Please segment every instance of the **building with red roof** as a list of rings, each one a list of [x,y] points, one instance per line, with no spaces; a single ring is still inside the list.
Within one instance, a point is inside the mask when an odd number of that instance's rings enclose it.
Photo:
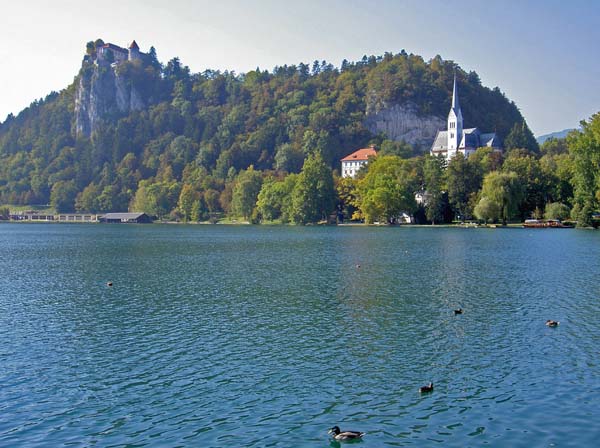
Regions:
[[[360,169],[364,166],[368,164],[369,158],[377,156],[377,152],[374,146],[369,147],[360,149],[356,151],[341,159],[341,171],[342,177],[349,177],[354,178]]]

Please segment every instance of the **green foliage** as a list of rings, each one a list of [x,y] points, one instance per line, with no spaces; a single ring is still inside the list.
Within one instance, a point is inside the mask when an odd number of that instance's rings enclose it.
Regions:
[[[574,207],[572,213],[572,217],[578,220],[578,226],[591,226],[591,215],[600,208],[600,112],[591,117],[589,121],[581,121],[581,131],[574,131],[568,137],[568,147],[573,160],[573,165]]]
[[[5,206],[1,206],[0,209],[0,219],[4,219],[5,220],[9,219],[10,211],[9,207]]]
[[[320,153],[316,153],[308,156],[304,163],[302,170],[296,180],[292,194],[292,218],[295,223],[305,224],[310,223],[314,223],[327,218],[334,208],[335,194],[333,178],[331,170],[325,163]]]
[[[403,141],[398,142],[386,139],[381,143],[379,155],[393,155],[397,156],[401,158],[409,158],[415,155],[415,149],[409,144]]]
[[[242,216],[246,219],[251,217],[257,202],[257,198],[262,186],[262,174],[254,169],[253,165],[246,170],[242,170],[236,178],[232,193],[232,213],[238,216]]]
[[[445,203],[444,186],[444,175],[445,161],[442,157],[438,157],[427,155],[425,159],[423,174],[427,195],[427,200],[425,206],[426,218],[434,224],[443,220]]]
[[[504,162],[502,169],[505,172],[513,172],[517,174],[525,190],[523,200],[519,205],[519,212],[522,220],[532,215],[536,209],[543,211],[550,188],[549,181],[541,167],[540,161],[531,154],[521,150],[514,150],[509,152]]]
[[[468,159],[459,153],[450,162],[446,171],[447,187],[449,201],[456,214],[461,220],[470,219],[473,214],[473,207],[476,196],[482,185],[482,178],[488,163],[487,154],[480,150]]]
[[[438,56],[429,61],[405,52],[366,57],[359,62],[344,62],[340,70],[325,62],[276,67],[272,72],[256,70],[242,75],[209,70],[194,75],[177,57],[161,65],[153,48],[138,60],[119,63],[114,68],[92,64],[102,40],[87,42],[84,63],[73,84],[60,92],[54,92],[0,124],[0,202],[13,204],[58,204],[59,208],[89,212],[121,211],[128,208],[164,218],[175,212],[184,220],[206,219],[209,214],[232,212],[251,219],[255,209],[265,219],[305,223],[327,218],[336,201],[331,169],[339,169],[339,159],[351,152],[372,143],[380,144],[380,155],[408,159],[418,154],[412,146],[369,133],[364,124],[366,113],[384,105],[412,103],[419,113],[445,117],[451,96],[453,75],[456,70],[466,124],[473,123],[506,136],[515,129],[508,143],[528,148],[529,131],[517,107],[498,90],[483,87],[476,72],[465,73],[451,61],[444,61]],[[368,181],[338,181],[339,205],[347,216],[365,214],[369,220],[393,220],[400,211],[412,211],[414,193],[430,182],[437,205],[430,208],[430,217],[438,221],[447,188],[455,212],[467,217],[485,173],[501,169],[501,159],[494,153],[478,150],[475,167],[439,177],[421,158],[390,163],[393,168],[374,167],[380,174],[361,173]],[[93,80],[106,88],[111,98],[98,98],[114,104],[90,138],[74,134],[74,108],[80,82],[88,94]],[[572,155],[558,149],[547,149],[541,171],[553,188],[545,189],[549,200],[571,204]],[[143,109],[124,114],[117,106],[112,69],[126,87],[134,87]],[[460,186],[457,173],[464,173],[472,183]],[[276,176],[261,189],[259,183],[264,174]],[[394,204],[388,208],[381,205],[388,199]],[[303,171],[299,176],[284,175]],[[250,170],[253,180],[246,179]]]
[[[52,187],[50,198],[50,205],[59,213],[70,212],[74,211],[74,204],[77,193],[77,190],[74,181],[69,181],[59,180]]]
[[[290,174],[281,180],[277,180],[271,177],[266,180],[263,184],[257,200],[257,209],[261,218],[266,221],[272,221],[279,220],[284,223],[291,222],[293,218],[292,201],[292,193],[296,184],[297,178],[297,174]]]
[[[381,156],[369,163],[367,175],[358,181],[357,190],[357,203],[366,222],[391,222],[398,217],[401,213],[406,211],[411,212],[417,208],[414,198],[415,187],[410,169],[410,164],[396,156]]]
[[[554,138],[554,137],[546,140],[540,147],[540,152],[545,155],[555,156],[560,154],[564,154],[568,153],[568,146],[566,138]]]
[[[518,175],[513,172],[502,172],[494,171],[485,176],[480,200],[475,208],[475,214],[479,219],[496,221],[500,219],[504,225],[510,219],[516,216],[519,204],[524,196],[524,188]]]
[[[533,152],[539,152],[539,146],[533,134],[524,120],[520,123],[515,123],[510,132],[506,137],[504,141],[504,146],[506,150],[517,149],[526,149]]]
[[[569,217],[570,210],[568,206],[564,204],[560,203],[548,203],[545,208],[544,217],[546,219],[556,219],[563,220]]]

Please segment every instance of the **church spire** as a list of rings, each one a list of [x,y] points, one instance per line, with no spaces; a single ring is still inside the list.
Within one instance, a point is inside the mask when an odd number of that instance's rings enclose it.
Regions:
[[[448,144],[447,145],[448,151],[447,155],[448,159],[452,158],[458,149],[461,143],[463,135],[463,119],[458,97],[457,80],[455,71],[454,76],[452,103],[451,108],[448,116],[447,131]]]
[[[454,76],[453,92],[452,101],[452,109],[455,109],[455,111],[459,110],[460,106],[458,98],[457,83],[456,73],[455,71]]]

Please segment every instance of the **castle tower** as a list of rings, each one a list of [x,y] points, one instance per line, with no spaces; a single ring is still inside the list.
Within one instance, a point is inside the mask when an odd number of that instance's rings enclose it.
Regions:
[[[134,39],[129,47],[129,49],[128,60],[131,61],[136,59],[140,59],[140,56],[139,47]]]
[[[448,159],[454,156],[462,140],[463,128],[463,118],[458,98],[456,74],[455,72],[454,77],[452,103],[447,122],[447,130],[448,142],[447,146],[448,150]]]

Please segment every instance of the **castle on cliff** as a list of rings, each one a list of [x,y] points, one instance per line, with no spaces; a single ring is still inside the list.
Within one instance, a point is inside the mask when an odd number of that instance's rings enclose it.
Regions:
[[[95,62],[98,64],[108,63],[113,64],[118,64],[124,61],[131,61],[141,59],[141,55],[138,45],[134,39],[127,49],[111,43],[106,43],[96,48],[96,57]]]
[[[450,111],[447,120],[447,129],[438,132],[431,148],[431,154],[435,156],[443,155],[449,162],[457,153],[461,153],[466,157],[475,152],[479,147],[489,147],[496,151],[502,151],[501,141],[496,133],[481,133],[478,128],[473,128],[463,129],[463,119],[458,97],[457,83],[455,74],[454,79],[452,102]]]

